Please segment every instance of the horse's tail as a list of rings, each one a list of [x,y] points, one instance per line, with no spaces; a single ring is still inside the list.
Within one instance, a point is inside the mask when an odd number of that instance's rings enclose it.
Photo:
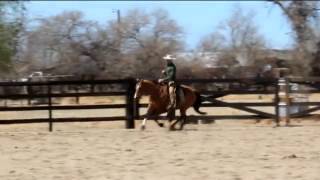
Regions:
[[[196,99],[193,105],[194,110],[198,113],[203,115],[208,113],[205,112],[201,112],[199,109],[203,101],[202,100],[201,96],[199,92],[195,92],[196,96]]]

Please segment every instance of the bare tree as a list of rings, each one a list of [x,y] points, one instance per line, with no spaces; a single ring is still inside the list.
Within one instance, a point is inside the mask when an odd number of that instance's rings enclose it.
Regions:
[[[182,38],[182,31],[175,21],[171,19],[166,11],[160,9],[150,13],[147,13],[139,9],[134,9],[129,11],[118,21],[113,20],[102,26],[94,21],[85,20],[82,13],[77,11],[65,12],[55,16],[40,19],[39,24],[34,30],[29,33],[27,48],[24,55],[25,61],[32,62],[29,69],[56,69],[56,72],[73,74],[77,75],[90,73],[104,78],[117,78],[130,76],[149,77],[158,77],[163,64],[161,57],[168,53],[173,53],[183,48]],[[93,70],[89,71],[87,67],[92,67]]]
[[[122,19],[120,28],[122,40],[121,46],[126,57],[131,57],[131,69],[134,76],[154,78],[160,76],[160,70],[164,64],[161,58],[168,53],[173,53],[183,49],[182,36],[182,29],[174,20],[170,18],[168,12],[162,9],[157,9],[149,14],[139,9],[135,9],[128,12]],[[145,68],[147,64],[148,68]]]
[[[308,75],[312,74],[312,71],[320,71],[320,67],[315,69],[314,66],[317,65],[319,60],[314,57],[314,52],[320,52],[320,47],[316,46],[320,41],[316,26],[319,20],[319,2],[315,1],[307,1],[303,0],[299,1],[291,1],[269,0],[281,9],[291,25],[294,33],[294,37],[296,41],[296,49],[295,53],[297,58],[293,63],[295,64],[294,68],[296,73],[303,75]]]
[[[224,22],[220,23],[215,32],[202,39],[199,46],[200,51],[205,51],[214,52],[218,54],[217,62],[213,62],[214,65],[223,66],[228,66],[230,71],[234,71],[231,69],[241,66],[255,66],[257,57],[260,51],[266,47],[266,43],[264,37],[260,34],[257,26],[254,22],[254,18],[255,12],[251,11],[247,13],[243,12],[242,8],[236,7],[234,10],[232,15]]]
[[[94,64],[97,72],[89,72],[97,74],[102,71],[105,71],[108,65],[112,65],[112,61],[114,58],[112,53],[116,51],[115,42],[111,39],[106,30],[101,28],[96,22],[83,19],[83,13],[76,11],[64,12],[56,16],[40,19],[38,27],[34,31],[30,32],[28,40],[28,48],[26,51],[26,60],[32,62],[32,66],[37,69],[49,68],[56,65],[60,71],[64,68],[65,73],[78,73],[83,74],[88,73],[86,68],[89,63]]]
[[[226,48],[226,40],[225,36],[218,31],[216,31],[202,38],[197,48],[199,52],[217,52],[221,51],[221,50]]]

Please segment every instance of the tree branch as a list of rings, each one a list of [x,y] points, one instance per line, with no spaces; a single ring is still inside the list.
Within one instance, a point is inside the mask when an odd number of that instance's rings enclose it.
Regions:
[[[286,15],[290,17],[291,15],[289,11],[283,4],[283,2],[282,4],[280,0],[266,0],[272,2],[280,7]]]

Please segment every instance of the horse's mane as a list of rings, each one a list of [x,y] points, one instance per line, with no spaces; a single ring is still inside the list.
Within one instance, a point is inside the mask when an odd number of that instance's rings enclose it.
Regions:
[[[150,80],[152,83],[158,86],[163,87],[168,85],[165,83],[159,83],[158,80]]]
[[[159,87],[165,87],[168,85],[165,83],[159,83],[158,80],[155,80],[145,79],[145,82],[151,83],[156,86]]]
[[[150,82],[156,85],[157,85],[161,84],[157,82],[159,81],[153,79],[153,80],[148,79],[144,79],[144,81]]]
[[[158,84],[159,84],[157,80],[151,80],[151,82],[157,85]]]

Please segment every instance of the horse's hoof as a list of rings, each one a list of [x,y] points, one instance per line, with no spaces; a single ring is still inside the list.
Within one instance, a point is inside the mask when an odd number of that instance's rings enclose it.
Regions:
[[[175,131],[175,128],[173,127],[169,127],[169,131]]]
[[[142,131],[145,130],[145,125],[142,125],[141,128]]]
[[[164,123],[159,123],[160,128],[161,127],[164,127]]]

